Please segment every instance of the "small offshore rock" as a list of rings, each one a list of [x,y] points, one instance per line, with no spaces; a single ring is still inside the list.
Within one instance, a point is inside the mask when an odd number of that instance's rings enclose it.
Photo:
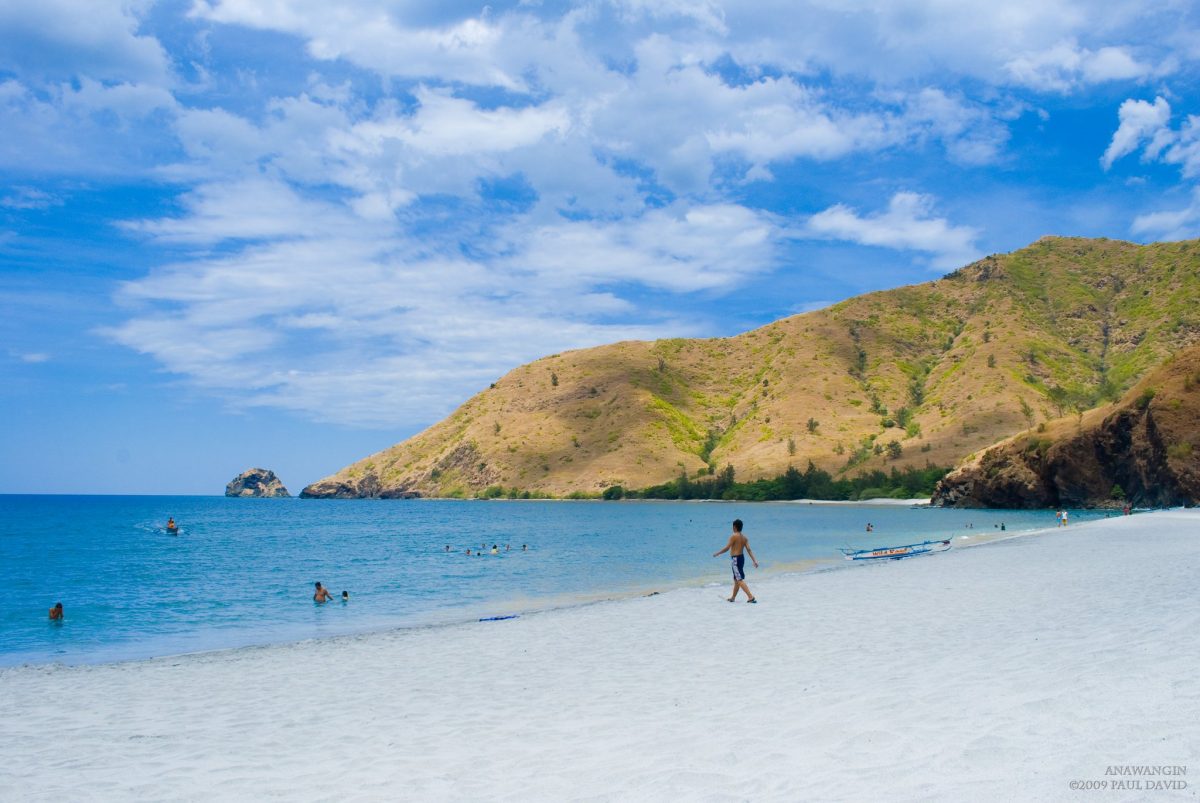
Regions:
[[[240,474],[227,484],[224,496],[231,497],[289,497],[290,495],[286,488],[272,471],[260,468],[252,468]]]

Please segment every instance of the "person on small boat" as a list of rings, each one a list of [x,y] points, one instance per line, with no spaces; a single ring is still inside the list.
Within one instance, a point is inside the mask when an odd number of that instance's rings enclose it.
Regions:
[[[332,596],[327,588],[323,587],[320,581],[315,582],[315,592],[312,599],[319,605],[332,600]]]
[[[53,607],[49,609],[49,619],[52,621],[62,621],[64,617],[63,603],[57,602]]]
[[[733,580],[733,589],[732,596],[726,600],[730,602],[735,602],[739,590],[744,590],[748,598],[747,603],[757,603],[756,598],[745,583],[744,564],[744,553],[749,555],[755,568],[758,568],[758,563],[749,545],[748,538],[742,533],[743,523],[740,519],[735,519],[732,524],[733,531],[725,547],[712,555],[716,557],[728,551],[731,557]]]
[[[169,517],[166,527],[167,531],[174,531],[178,529],[178,527],[173,518],[174,517]]]

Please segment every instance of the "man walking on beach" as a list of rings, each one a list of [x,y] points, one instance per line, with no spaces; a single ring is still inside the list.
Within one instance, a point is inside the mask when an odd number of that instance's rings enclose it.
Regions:
[[[716,557],[728,551],[731,556],[733,579],[733,589],[732,596],[727,601],[734,602],[740,589],[744,590],[748,598],[747,603],[757,603],[756,599],[745,582],[744,567],[744,553],[748,553],[755,568],[758,568],[758,563],[749,546],[748,539],[742,532],[743,522],[739,518],[732,523],[733,531],[728,542],[724,548],[712,555]]]

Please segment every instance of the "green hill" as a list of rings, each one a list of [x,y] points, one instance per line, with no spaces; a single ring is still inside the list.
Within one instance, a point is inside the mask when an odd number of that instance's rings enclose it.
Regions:
[[[739,481],[772,476],[809,462],[840,477],[871,469],[931,465],[950,466],[986,446],[1044,421],[1115,398],[1180,347],[1200,340],[1200,241],[1139,245],[1119,241],[1048,237],[1011,254],[990,256],[932,282],[868,294],[729,338],[620,343],[559,354],[516,368],[429,429],[308,486],[301,495],[312,497],[365,497],[598,494],[608,487],[645,488],[686,474],[698,477],[733,465]]]

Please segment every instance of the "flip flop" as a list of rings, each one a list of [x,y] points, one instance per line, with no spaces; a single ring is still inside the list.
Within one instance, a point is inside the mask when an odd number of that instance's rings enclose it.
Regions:
[[[753,598],[748,600],[747,601],[748,604],[754,604],[758,603],[756,598]]]

